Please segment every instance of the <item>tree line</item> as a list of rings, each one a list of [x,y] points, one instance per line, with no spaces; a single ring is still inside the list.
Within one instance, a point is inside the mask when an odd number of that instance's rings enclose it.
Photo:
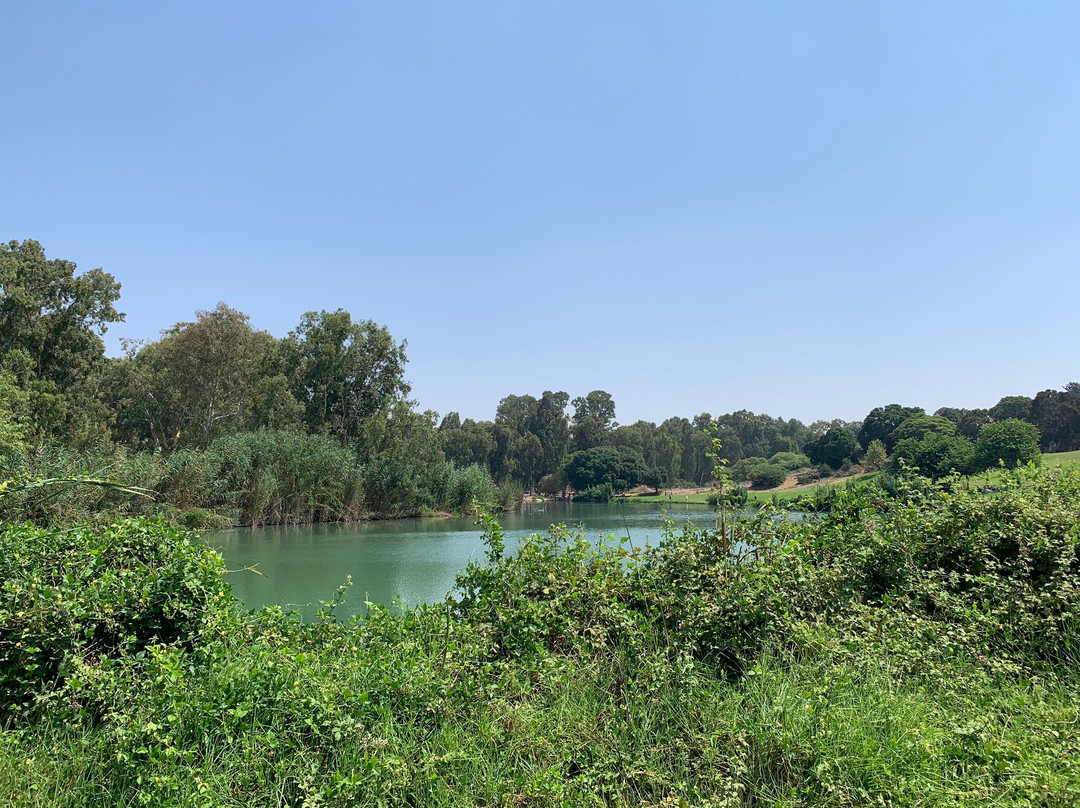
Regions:
[[[1039,453],[1080,449],[1080,383],[1025,396],[1007,396],[988,409],[941,408],[930,416],[920,407],[892,404],[875,408],[861,421],[801,421],[745,411],[619,425],[613,396],[601,389],[573,398],[563,391],[508,395],[497,404],[493,420],[477,420],[419,410],[405,377],[406,346],[374,321],[355,318],[346,310],[307,312],[284,338],[256,329],[247,315],[223,303],[162,331],[158,340],[124,343],[124,356],[107,358],[102,338],[108,327],[125,319],[118,307],[121,285],[101,268],[78,273],[73,262],[48,258],[38,241],[0,244],[0,451],[5,473],[18,473],[47,458],[66,457],[72,466],[86,465],[80,452],[133,476],[152,477],[158,490],[185,507],[232,511],[237,519],[256,522],[388,516],[467,507],[472,500],[513,503],[524,489],[554,495],[571,489],[600,495],[644,484],[657,489],[710,484],[717,460],[726,463],[735,479],[768,489],[798,468],[818,468],[821,475],[859,463],[875,469],[917,467],[929,477],[1036,459]],[[296,479],[304,455],[324,457],[337,476]]]

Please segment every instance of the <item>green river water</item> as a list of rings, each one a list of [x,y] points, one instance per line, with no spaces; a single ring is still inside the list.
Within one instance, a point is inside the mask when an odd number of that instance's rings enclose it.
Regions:
[[[364,601],[390,605],[398,599],[409,605],[441,602],[454,586],[455,577],[472,560],[483,561],[485,550],[480,531],[470,518],[450,517],[361,523],[239,529],[209,534],[206,540],[222,554],[229,569],[237,571],[227,576],[233,590],[249,609],[275,604],[295,608],[309,618],[351,574],[353,584],[342,606],[334,613],[341,617],[364,611]],[[629,536],[636,547],[661,541],[665,520],[680,526],[688,521],[701,528],[715,525],[715,514],[705,506],[671,502],[662,506],[639,503],[553,503],[527,504],[523,512],[500,515],[508,553],[514,550],[523,535],[546,531],[552,523],[583,524],[590,538],[598,539],[606,535]],[[260,574],[244,571],[243,567],[254,567]]]

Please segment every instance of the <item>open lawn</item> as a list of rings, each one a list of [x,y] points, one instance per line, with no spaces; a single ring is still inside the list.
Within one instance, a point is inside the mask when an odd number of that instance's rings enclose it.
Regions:
[[[1066,452],[1047,454],[1043,454],[1043,464],[1050,468],[1061,467],[1069,467],[1071,468],[1080,467],[1080,451],[1074,451],[1070,452]]]

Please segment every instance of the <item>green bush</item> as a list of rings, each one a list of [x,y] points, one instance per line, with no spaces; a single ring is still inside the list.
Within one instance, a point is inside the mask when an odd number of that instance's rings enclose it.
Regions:
[[[769,461],[762,457],[747,457],[739,460],[730,467],[730,477],[737,482],[748,482],[756,469],[769,465]]]
[[[769,462],[780,465],[789,471],[793,471],[811,466],[810,459],[804,454],[789,452],[778,452],[769,458]]]
[[[573,501],[578,502],[611,502],[615,497],[615,491],[613,487],[610,483],[603,483],[597,485],[591,486],[575,493],[573,497]]]
[[[787,478],[787,470],[782,466],[770,463],[767,463],[762,465],[755,467],[750,474],[750,480],[755,487],[763,489],[768,489],[775,488],[782,484]]]
[[[220,562],[183,534],[146,522],[122,523],[105,532],[13,528],[3,541],[5,586],[0,611],[6,714],[0,741],[0,792],[21,804],[66,808],[112,805],[196,806],[505,805],[935,805],[1068,806],[1080,802],[1080,615],[1077,513],[1080,475],[1023,470],[1006,474],[990,496],[956,480],[896,479],[894,497],[870,485],[830,488],[828,510],[787,520],[768,510],[713,530],[669,529],[660,545],[634,549],[625,541],[599,542],[559,526],[506,554],[500,527],[488,518],[488,558],[468,568],[448,603],[414,609],[373,607],[362,621],[334,621],[332,602],[311,622],[273,608],[243,616],[223,591]]]
[[[202,640],[214,616],[233,609],[232,596],[221,580],[222,560],[189,533],[155,520],[125,521],[104,529],[73,528],[53,531],[24,525],[0,528],[0,636],[0,708],[6,716],[38,712],[49,703],[48,697],[64,688],[77,692],[79,671],[87,667],[105,668],[120,658],[137,654],[154,642],[194,647]]]
[[[1000,463],[1010,468],[1018,463],[1025,464],[1030,462],[1039,463],[1042,457],[1039,445],[1039,430],[1035,425],[1016,419],[1008,419],[984,426],[976,442],[974,467],[980,470],[995,467]]]

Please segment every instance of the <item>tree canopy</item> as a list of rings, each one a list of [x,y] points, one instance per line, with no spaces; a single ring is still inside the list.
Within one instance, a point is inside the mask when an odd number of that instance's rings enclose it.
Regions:
[[[0,369],[11,373],[17,387],[27,395],[25,424],[36,435],[55,434],[77,442],[102,433],[107,418],[97,393],[104,357],[103,335],[110,324],[124,320],[124,315],[113,306],[120,296],[120,285],[113,276],[98,267],[76,275],[77,264],[63,259],[48,259],[41,244],[32,240],[0,243]]]
[[[306,422],[309,428],[316,431],[325,428],[344,443],[354,442],[360,435],[364,422],[372,417],[388,413],[396,402],[405,400],[411,388],[404,378],[406,342],[395,343],[388,330],[369,320],[354,321],[348,311],[339,309],[333,312],[322,311],[304,313],[299,325],[286,339],[283,353],[285,368],[293,373],[293,387],[299,401],[304,405]]]

